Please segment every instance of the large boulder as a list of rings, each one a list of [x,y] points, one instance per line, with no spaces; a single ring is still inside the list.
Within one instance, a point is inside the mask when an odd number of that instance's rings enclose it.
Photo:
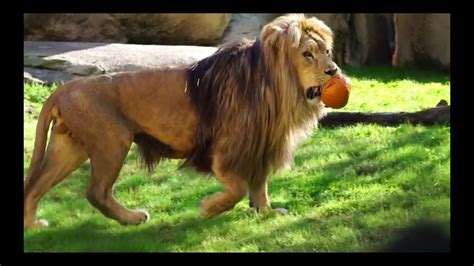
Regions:
[[[151,44],[198,45],[213,45],[219,42],[231,18],[231,14],[211,14],[198,13],[194,14],[112,14],[121,24],[129,40],[129,43]]]
[[[36,14],[24,14],[24,39],[34,41],[68,41],[91,42],[114,42],[123,43],[128,41],[124,30],[117,20],[109,14],[53,14],[40,13]]]
[[[450,14],[395,14],[396,42],[396,49],[393,58],[393,65],[399,67],[415,65],[427,68],[435,68],[450,69]]]
[[[355,36],[349,50],[349,56],[354,62],[348,62],[357,65],[357,64],[364,65],[372,65],[389,64],[391,63],[390,34],[392,33],[390,30],[390,14],[351,14],[353,34]]]
[[[207,14],[203,13],[195,14],[128,14],[24,14],[24,39],[39,41],[70,41],[120,43],[153,44],[186,45],[214,45],[219,42],[231,18],[231,14]]]
[[[215,47],[167,45],[147,45],[125,44],[92,43],[78,42],[46,42],[26,41],[24,44],[24,79],[34,81],[39,80],[46,83],[63,82],[80,77],[108,73],[127,71],[133,71],[168,66],[188,65],[210,55],[216,51]]]

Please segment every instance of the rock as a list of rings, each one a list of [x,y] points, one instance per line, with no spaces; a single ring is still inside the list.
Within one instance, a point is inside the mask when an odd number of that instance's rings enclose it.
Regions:
[[[229,24],[220,43],[224,43],[239,40],[243,38],[246,38],[250,40],[254,39],[259,36],[262,27],[275,18],[281,14],[275,13],[233,13]]]
[[[169,44],[178,45],[182,44],[205,45],[213,45],[219,42],[231,18],[231,14],[209,14],[200,13],[196,14],[24,14],[24,39],[32,41],[69,41],[92,42],[119,43],[158,44]]]
[[[198,13],[194,14],[112,14],[121,24],[130,43],[149,44],[186,45],[214,45],[218,43],[228,25],[231,18],[231,14],[211,14]]]
[[[352,21],[351,25],[356,37],[352,44],[350,46],[348,60],[347,58],[348,63],[355,65],[368,65],[391,64],[390,40],[389,37],[389,20],[390,16],[384,16],[384,14],[352,14],[351,17]]]
[[[166,66],[190,64],[215,52],[217,47],[185,46],[147,45],[91,43],[50,42],[34,42],[26,41],[24,44],[24,60],[25,72],[30,73],[33,77],[45,82],[49,82],[67,81],[81,76],[96,75],[96,74],[138,70]]]
[[[101,69],[100,65],[88,64],[78,64],[74,65],[71,65],[65,69],[65,72],[73,74],[82,76],[86,76],[105,73],[105,70]]]
[[[24,72],[24,82],[29,83],[36,83],[43,84],[45,83],[41,80],[34,77],[29,73],[25,71]]]
[[[435,68],[450,69],[450,14],[395,14],[396,41],[396,49],[393,58],[393,65],[397,67],[416,65],[431,69]]]
[[[125,32],[120,24],[115,18],[108,14],[56,14],[37,13],[33,14],[24,14],[24,36],[25,40],[40,41],[40,40],[57,41],[105,42],[118,42],[120,43],[127,42],[127,38]]]
[[[80,76],[76,76],[59,71],[44,69],[40,69],[25,67],[24,70],[24,75],[31,76],[34,82],[39,82],[37,83],[48,85],[56,83],[61,84],[79,77]]]
[[[335,62],[340,65],[346,64],[358,66],[363,65],[386,64],[390,64],[391,57],[390,42],[390,26],[391,14],[369,14],[331,13],[310,13],[306,16],[314,16],[325,22],[332,30],[334,34],[334,50],[333,54]]]
[[[42,42],[25,42],[24,46],[24,66],[38,68],[54,70],[58,70],[72,75],[85,76],[104,73],[104,72],[97,64],[82,62],[75,60],[72,61],[65,56],[70,52],[78,50],[90,49],[97,46],[97,44],[89,43],[64,43],[64,45],[54,43]]]
[[[24,65],[26,66],[35,67],[39,67],[49,69],[62,69],[68,67],[67,65],[67,61],[60,59],[56,59],[52,58],[48,59],[44,59],[40,57],[25,55],[24,56]]]
[[[32,103],[24,103],[24,113],[29,114],[33,114],[35,111],[34,107],[30,104]]]

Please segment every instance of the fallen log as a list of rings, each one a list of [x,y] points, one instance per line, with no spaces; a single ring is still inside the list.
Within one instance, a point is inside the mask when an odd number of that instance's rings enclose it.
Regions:
[[[450,124],[450,105],[446,106],[439,106],[416,112],[388,112],[372,113],[350,112],[330,112],[318,123],[323,127],[329,127],[346,126],[358,124],[376,124],[386,126],[394,126],[406,123],[417,125]]]

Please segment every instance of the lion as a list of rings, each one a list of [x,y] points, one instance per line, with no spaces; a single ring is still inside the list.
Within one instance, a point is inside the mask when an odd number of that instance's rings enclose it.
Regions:
[[[46,100],[39,115],[31,164],[24,185],[24,228],[48,226],[47,221],[37,219],[36,214],[39,201],[44,194],[90,158],[91,174],[86,194],[87,200],[105,216],[123,224],[140,224],[149,220],[149,214],[143,210],[130,210],[117,201],[113,194],[113,188],[132,143],[136,143],[141,157],[150,171],[164,158],[184,159],[182,166],[215,176],[224,190],[202,200],[200,210],[201,217],[210,218],[231,209],[248,194],[251,206],[261,213],[275,212],[286,213],[285,209],[272,209],[268,195],[268,181],[274,172],[291,164],[297,144],[311,133],[326,112],[319,95],[323,83],[342,71],[331,59],[333,39],[333,33],[325,23],[315,17],[307,18],[302,14],[289,14],[278,17],[263,27],[259,36],[253,41],[245,39],[223,45],[212,55],[189,65],[107,74],[74,80],[64,84]],[[47,136],[51,122],[51,131],[47,147]]]

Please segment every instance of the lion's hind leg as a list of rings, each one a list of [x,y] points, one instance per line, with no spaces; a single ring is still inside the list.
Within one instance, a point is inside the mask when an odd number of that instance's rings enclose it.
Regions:
[[[24,183],[24,228],[47,226],[47,222],[43,220],[36,221],[36,215],[38,203],[42,196],[49,190],[60,182],[83,163],[88,157],[87,153],[80,143],[75,140],[67,133],[67,129],[57,130],[62,127],[55,127],[51,134],[49,143],[42,163],[41,170],[37,175],[32,176],[28,176]]]
[[[127,139],[128,133],[122,131],[122,134],[115,134],[115,129],[108,132],[103,132],[103,142],[97,143],[89,150],[92,170],[91,180],[87,192],[87,198],[92,205],[98,209],[101,213],[107,217],[115,220],[124,225],[131,224],[139,224],[148,221],[150,215],[146,212],[141,210],[130,210],[118,202],[113,195],[113,185],[118,177],[124,161],[131,145],[131,141]]]

